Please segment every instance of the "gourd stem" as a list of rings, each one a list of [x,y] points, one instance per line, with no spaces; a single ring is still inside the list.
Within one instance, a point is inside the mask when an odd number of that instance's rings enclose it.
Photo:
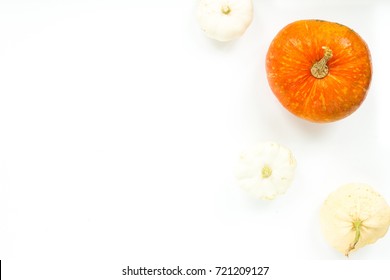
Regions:
[[[228,15],[231,11],[230,7],[227,5],[223,5],[221,8],[222,13],[226,15]]]
[[[322,59],[314,63],[311,69],[311,74],[316,78],[321,79],[327,76],[329,72],[329,70],[327,64],[328,60],[333,56],[332,50],[329,47],[325,46],[321,48],[325,49],[324,50],[324,55]]]
[[[267,165],[265,165],[262,169],[262,178],[264,179],[270,177],[272,174],[272,169]]]
[[[346,256],[348,256],[350,251],[352,251],[353,250],[360,239],[361,235],[361,231],[360,230],[362,223],[363,222],[359,220],[354,222],[353,223],[353,227],[355,231],[355,238],[352,244],[350,244],[348,249],[346,253]]]

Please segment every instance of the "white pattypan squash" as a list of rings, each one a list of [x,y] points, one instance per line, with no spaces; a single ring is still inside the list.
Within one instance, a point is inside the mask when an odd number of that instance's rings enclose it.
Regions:
[[[268,200],[272,200],[277,196],[285,193],[290,186],[293,180],[296,167],[296,161],[291,151],[287,148],[275,142],[262,142],[241,153],[238,164],[237,173],[238,184],[244,189],[257,198]]]
[[[350,252],[358,249],[364,246],[375,242],[386,234],[390,223],[390,208],[383,197],[368,185],[354,183],[345,185],[333,192],[329,196],[325,201],[320,211],[320,220],[323,233],[325,238],[329,243],[333,247],[348,257]]]
[[[252,0],[200,0],[197,12],[197,18],[202,30],[203,30],[208,37],[220,41],[230,41],[242,36],[252,21],[253,11]]]

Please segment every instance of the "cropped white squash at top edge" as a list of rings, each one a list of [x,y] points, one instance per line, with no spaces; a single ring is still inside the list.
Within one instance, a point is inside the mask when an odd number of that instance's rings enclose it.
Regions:
[[[337,250],[347,256],[353,251],[375,242],[384,236],[388,230],[390,223],[390,208],[383,197],[371,187],[365,184],[353,183],[342,186],[330,194],[323,204],[320,211],[320,221],[323,234],[328,243]]]
[[[256,198],[267,200],[271,200],[275,198],[279,195],[284,194],[291,185],[293,180],[297,163],[291,151],[287,148],[275,142],[260,142],[241,153],[238,163],[236,176],[240,187],[247,191]]]
[[[199,0],[199,3],[197,11],[197,18],[201,28],[208,37],[220,41],[230,41],[238,38],[244,34],[252,21],[253,15],[253,9],[252,0]]]

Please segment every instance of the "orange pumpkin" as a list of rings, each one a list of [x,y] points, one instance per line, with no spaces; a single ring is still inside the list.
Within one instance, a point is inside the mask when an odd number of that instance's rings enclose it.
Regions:
[[[330,122],[342,119],[349,115],[357,109],[365,99],[371,80],[372,70],[370,53],[368,47],[362,38],[351,29],[341,24],[319,20],[301,20],[292,23],[283,28],[276,36],[269,47],[266,58],[266,67],[268,82],[273,92],[283,106],[295,115],[304,119],[314,122]]]

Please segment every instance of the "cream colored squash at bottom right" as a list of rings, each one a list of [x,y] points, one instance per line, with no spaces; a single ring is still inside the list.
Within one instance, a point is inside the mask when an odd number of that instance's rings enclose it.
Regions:
[[[320,219],[323,235],[330,245],[348,257],[350,252],[354,251],[367,245],[375,242],[384,236],[388,230],[390,223],[390,208],[383,197],[368,185],[355,183],[345,185],[330,194],[323,204],[320,211]]]

